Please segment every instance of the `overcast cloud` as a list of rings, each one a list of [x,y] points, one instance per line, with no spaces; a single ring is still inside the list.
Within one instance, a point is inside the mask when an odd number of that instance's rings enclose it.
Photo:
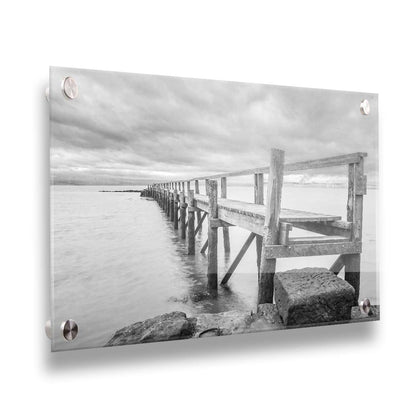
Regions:
[[[50,85],[51,120],[51,160],[52,182],[56,184],[140,184],[168,179],[185,179],[190,177],[267,165],[270,148],[275,147],[286,150],[286,161],[298,161],[355,152],[367,152],[366,169],[370,182],[375,182],[377,174],[377,95],[240,83],[60,68],[51,68]],[[60,89],[61,81],[66,76],[73,76],[79,87],[79,97],[72,101],[65,98]],[[363,97],[370,101],[372,113],[363,117],[358,108]],[[327,172],[334,178],[345,173],[340,169]]]

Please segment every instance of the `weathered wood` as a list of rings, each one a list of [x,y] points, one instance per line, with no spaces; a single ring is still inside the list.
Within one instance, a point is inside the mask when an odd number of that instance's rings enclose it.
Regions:
[[[260,266],[260,272],[258,278],[258,304],[269,303],[273,303],[273,297],[274,285],[273,281],[276,264],[276,258],[272,258],[266,257],[265,247],[272,245],[277,244],[278,240],[278,228],[280,213],[282,188],[283,184],[284,151],[276,149],[272,149],[268,181],[268,194],[266,212],[264,226],[263,243]]]
[[[200,190],[199,192],[199,181],[197,180],[195,180],[195,194],[199,194]],[[201,212],[198,208],[196,212],[197,218],[197,223],[199,224],[201,220]]]
[[[168,189],[165,190],[166,196],[165,195],[166,201],[166,215],[169,219],[170,217],[170,193]]]
[[[337,243],[304,244],[290,246],[274,245],[267,245],[262,247],[265,252],[264,256],[266,259],[296,257],[316,256],[342,254],[352,254],[361,252],[361,242],[339,242]]]
[[[217,218],[215,219],[212,218],[210,221],[210,226],[213,227],[220,228],[224,228],[233,227],[233,225],[226,222]]]
[[[218,218],[218,195],[217,182],[209,180],[208,183],[208,196],[209,200],[208,223],[208,270],[207,274],[208,280],[208,287],[212,290],[216,290],[218,285],[218,261],[217,257],[218,235],[218,228],[210,226],[210,220]]]
[[[355,296],[356,304],[358,304],[359,295],[360,291],[360,262],[361,258],[360,254],[353,254],[349,255],[347,254],[343,254],[343,258],[345,266],[345,281],[351,284],[355,291]],[[357,242],[353,244],[358,244]]]
[[[174,222],[175,212],[174,194],[174,192],[171,192],[170,195],[170,221]]]
[[[222,231],[223,231],[223,236],[224,250],[226,254],[230,253],[230,240],[229,231],[228,227],[224,227]],[[222,176],[221,181],[221,198],[227,199],[227,178]]]
[[[361,156],[359,163],[355,164],[354,175],[354,193],[353,216],[352,237],[353,241],[361,243],[362,239],[363,200],[363,193],[361,188],[357,190],[357,184],[363,182],[364,170],[364,158]],[[345,280],[354,287],[357,303],[358,303],[360,288],[360,266],[361,254],[354,254],[356,255],[345,256]]]
[[[205,242],[200,251],[201,254],[205,254],[206,251],[208,247],[208,237]]]
[[[174,225],[174,229],[178,230],[178,215],[179,211],[178,200],[178,193],[177,189],[175,189],[173,198],[174,200],[174,207],[173,211],[174,219],[173,218]]]
[[[189,181],[187,181],[187,196],[191,195],[190,194],[191,186],[191,182]]]
[[[305,237],[297,237],[289,238],[286,245],[294,245],[309,244],[332,243],[347,242],[351,240],[347,237],[335,236],[307,236]]]
[[[194,191],[189,189],[189,193],[188,218],[188,224],[187,228],[188,238],[188,254],[190,255],[194,255],[195,253],[195,208]]]
[[[313,160],[290,163],[284,166],[284,173],[293,172],[311,169],[314,169],[330,167],[359,163],[360,159],[367,156],[367,153],[352,153],[354,154],[349,154]],[[247,176],[252,174],[265,173],[269,173],[269,166],[263,166],[265,167],[254,168],[231,172],[227,172],[201,177],[196,177],[189,180],[214,179],[218,179],[222,177]]]
[[[348,167],[348,187],[347,208],[347,221],[352,223],[353,219],[354,205],[355,188],[354,184],[355,180],[355,164],[349,164]]]
[[[329,270],[332,272],[336,275],[338,275],[344,266],[345,264],[343,255],[339,255],[335,261],[332,265]]]
[[[334,236],[334,235],[344,237],[351,238],[352,223],[343,221],[334,221],[330,222],[291,222],[293,227],[325,235]]]
[[[202,228],[203,221],[204,221],[207,215],[207,212],[204,212],[202,217],[198,222],[197,226],[195,230],[195,236]],[[197,212],[199,212],[198,210]]]
[[[289,233],[292,229],[292,225],[288,223],[282,222],[280,222],[279,225],[279,236],[278,241],[279,245],[283,245],[287,246],[289,243]]]
[[[264,174],[260,173],[254,175],[254,204],[264,205]],[[262,249],[263,239],[262,235],[256,235],[256,257],[258,277],[259,278],[260,271],[261,255]]]
[[[256,234],[250,232],[249,236],[243,245],[235,259],[224,276],[221,282],[221,286],[222,285],[228,284],[227,283],[237,267],[243,257],[247,251],[252,242],[256,236]]]
[[[180,234],[181,238],[185,239],[186,235],[186,211],[187,205],[185,201],[184,191],[181,191],[180,194]]]

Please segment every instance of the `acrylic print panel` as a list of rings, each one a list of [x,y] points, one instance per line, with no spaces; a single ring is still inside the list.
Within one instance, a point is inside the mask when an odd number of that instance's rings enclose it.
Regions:
[[[378,103],[376,94],[322,90],[159,76],[96,71],[53,67],[50,71],[51,199],[51,296],[52,350],[98,347],[254,332],[333,323],[348,323],[379,319],[376,254],[376,205],[378,189]],[[371,307],[358,306],[365,298]]]

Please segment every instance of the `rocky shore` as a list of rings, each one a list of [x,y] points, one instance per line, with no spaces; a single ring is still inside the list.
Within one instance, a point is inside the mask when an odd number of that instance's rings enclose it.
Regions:
[[[272,304],[263,304],[258,307],[257,313],[249,312],[234,311],[212,314],[199,314],[193,317],[188,317],[185,313],[178,311],[160,315],[125,327],[117,331],[105,346],[115,346],[173,340],[248,333],[282,329],[308,325],[285,325],[278,312],[276,305]],[[351,312],[351,319],[344,321],[335,321],[331,324],[375,320],[379,320],[379,306],[372,306],[369,314],[363,314],[358,307],[352,307]]]

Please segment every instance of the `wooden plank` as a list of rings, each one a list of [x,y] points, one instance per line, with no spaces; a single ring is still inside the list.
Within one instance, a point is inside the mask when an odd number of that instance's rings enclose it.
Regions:
[[[346,165],[355,163],[359,163],[360,159],[367,156],[367,153],[352,153],[354,154],[349,154],[330,157],[320,159],[297,162],[286,164],[284,167],[284,173],[293,172],[311,169],[316,169],[323,168]],[[269,172],[269,166],[264,166],[262,167],[254,168],[230,172],[225,172],[211,175],[192,178],[189,180],[219,179],[223,177],[248,176],[249,175]]]
[[[344,266],[344,257],[343,255],[339,255],[336,260],[330,268],[329,270],[333,272],[336,275],[338,275]]]
[[[187,234],[188,238],[188,255],[194,255],[195,253],[195,224],[194,226],[195,220],[195,211],[194,204],[195,206],[194,195],[194,191],[189,189],[189,193],[188,218]]]
[[[272,149],[268,182],[268,189],[267,206],[264,225],[263,243],[260,266],[260,272],[258,278],[258,304],[269,303],[273,303],[274,282],[273,282],[276,264],[276,258],[267,257],[265,247],[272,245],[277,244],[278,240],[278,226],[280,214],[283,179],[284,159],[285,155],[284,151],[276,149]]]
[[[296,237],[290,238],[289,237],[287,246],[288,245],[310,244],[331,243],[335,243],[347,241],[350,241],[350,239],[346,237],[334,236],[308,236],[306,237]]]
[[[197,226],[195,230],[195,236],[202,228],[203,221],[204,221],[207,215],[207,212],[204,212],[201,219],[198,222]]]
[[[226,254],[230,253],[230,242],[229,231],[228,227],[223,227],[222,231],[223,233],[223,237],[224,251]],[[227,178],[222,176],[221,181],[221,198],[226,199],[227,197]]]
[[[263,205],[241,201],[220,198],[218,201],[219,216],[221,210],[233,212],[250,217],[258,218],[264,221],[266,211],[266,207]],[[341,220],[342,216],[327,214],[317,213],[286,208],[282,208],[280,217],[281,221],[290,223],[299,222],[332,222]],[[195,196],[198,208],[204,211],[208,211],[208,198],[205,196],[200,194]]]
[[[332,236],[339,236],[349,238],[351,237],[352,223],[341,221],[334,221],[332,222],[292,222],[293,227],[313,232],[320,234]]]
[[[217,181],[209,180],[207,184],[208,186],[208,197],[209,201],[208,216],[208,267],[207,275],[208,279],[208,288],[211,290],[217,290],[218,284],[218,261],[217,257],[218,245],[218,228],[210,226],[210,219],[218,219],[218,188]]]
[[[226,285],[232,275],[243,257],[247,251],[252,242],[256,236],[256,234],[250,232],[249,236],[243,245],[235,259],[221,281],[221,285]]]
[[[266,245],[264,249],[265,251],[265,255],[266,259],[295,257],[318,256],[324,255],[347,254],[356,254],[361,252],[361,242],[340,242],[338,243],[303,244],[290,246],[274,245]]]

